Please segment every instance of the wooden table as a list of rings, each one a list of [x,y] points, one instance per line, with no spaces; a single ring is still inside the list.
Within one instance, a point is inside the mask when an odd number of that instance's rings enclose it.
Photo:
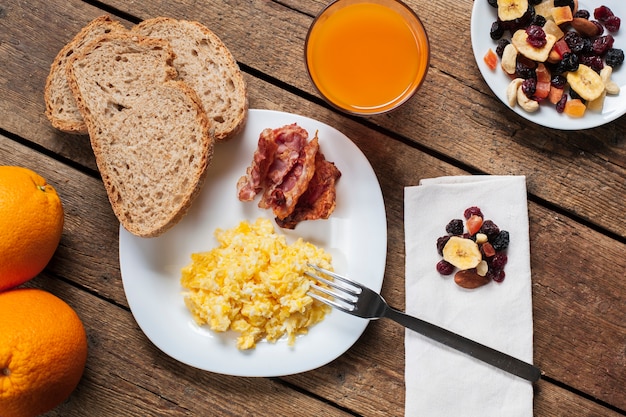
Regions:
[[[327,107],[315,92],[305,72],[302,47],[309,24],[325,3],[321,0],[283,0],[141,1],[105,0],[95,6],[78,0],[14,1],[0,3],[0,163],[32,167],[57,187],[67,214],[61,245],[46,270],[29,284],[56,294],[74,307],[86,325],[90,353],[83,379],[71,397],[48,416],[257,415],[404,416],[404,329],[387,321],[372,322],[357,343],[345,354],[326,366],[301,374],[278,378],[248,378],[223,376],[185,366],[159,351],[142,333],[131,314],[123,291],[118,256],[118,223],[110,208],[87,137],[66,135],[53,129],[44,115],[43,90],[49,67],[57,52],[92,18],[109,13],[127,26],[158,15],[199,20],[219,35],[239,62],[248,83],[250,107],[285,111],[312,117],[345,132],[367,156],[382,185],[388,224],[388,254],[382,294],[393,305],[404,308],[404,258],[403,189],[423,178],[480,173],[526,175],[528,185],[533,299],[535,362],[546,374],[535,387],[534,412],[535,416],[626,416],[626,117],[599,128],[578,132],[550,130],[529,122],[510,111],[491,92],[475,66],[469,35],[472,0],[407,1],[420,15],[431,38],[432,56],[427,79],[416,97],[392,114],[363,119],[346,117]]]

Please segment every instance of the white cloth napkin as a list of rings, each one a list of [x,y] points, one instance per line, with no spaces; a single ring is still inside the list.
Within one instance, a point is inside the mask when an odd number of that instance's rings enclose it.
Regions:
[[[456,176],[420,180],[420,186],[405,187],[406,294],[406,312],[532,364],[533,358],[533,334],[528,217],[525,176]],[[405,334],[405,379],[406,393],[405,416],[436,417],[531,417],[533,413],[533,388],[531,383],[433,341],[408,329]],[[452,275],[443,278],[434,267],[441,258],[436,249],[436,239],[446,234],[445,227],[451,219],[463,219],[463,210],[472,206],[480,207],[486,219],[491,219],[501,228],[510,232],[510,245],[507,251],[508,262],[505,268],[506,277],[502,283],[493,282],[473,290],[467,290],[455,285]]]

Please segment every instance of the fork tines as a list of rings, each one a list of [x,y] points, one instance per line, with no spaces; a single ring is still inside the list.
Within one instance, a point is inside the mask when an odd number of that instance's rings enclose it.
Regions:
[[[308,295],[317,300],[343,311],[350,312],[355,309],[355,304],[362,290],[359,286],[345,278],[331,271],[324,269],[312,264],[308,264],[308,266],[329,277],[331,277],[335,280],[330,280],[306,270],[305,274],[326,286],[321,286],[317,284],[311,284],[311,289],[315,291],[309,291]],[[319,293],[332,297],[332,300],[319,294]]]

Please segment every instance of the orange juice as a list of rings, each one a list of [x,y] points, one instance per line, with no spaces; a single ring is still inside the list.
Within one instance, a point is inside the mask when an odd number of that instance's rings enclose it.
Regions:
[[[429,65],[429,47],[426,33],[417,16],[402,3],[394,0],[388,1],[340,0],[332,4],[319,15],[309,31],[307,38],[306,55],[307,68],[313,82],[319,91],[330,103],[347,112],[362,115],[383,113],[396,107],[411,97],[421,84]]]

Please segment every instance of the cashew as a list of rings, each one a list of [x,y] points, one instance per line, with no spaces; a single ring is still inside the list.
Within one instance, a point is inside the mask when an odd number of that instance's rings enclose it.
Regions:
[[[518,51],[513,44],[509,44],[503,49],[503,54],[501,60],[501,67],[506,73],[511,75],[515,73],[516,67],[516,63]]]
[[[506,94],[507,96],[507,100],[510,107],[514,107],[517,103],[517,91],[518,89],[522,84],[524,80],[521,78],[516,78],[510,82],[507,88]]]
[[[597,112],[601,112],[603,108],[605,98],[607,93],[606,88],[601,94],[599,97],[594,100],[590,101],[587,102],[587,110]]]
[[[517,89],[517,100],[520,107],[527,112],[531,113],[536,112],[539,108],[539,103],[535,100],[528,98],[524,92],[521,86]]]
[[[613,69],[611,66],[605,65],[600,72],[600,76],[605,86],[605,89],[608,94],[616,95],[620,93],[620,88],[618,84],[611,80]]]

